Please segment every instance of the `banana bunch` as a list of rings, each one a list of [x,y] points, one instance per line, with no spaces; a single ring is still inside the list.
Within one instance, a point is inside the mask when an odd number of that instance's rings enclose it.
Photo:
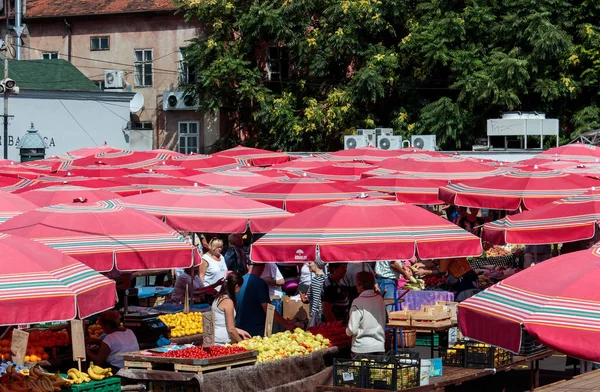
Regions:
[[[23,392],[27,391],[40,392],[51,392],[60,391],[62,387],[72,385],[58,373],[54,374],[43,372],[41,368],[37,365],[29,370],[16,371],[13,366],[10,366],[0,380],[0,392]]]
[[[67,375],[67,381],[71,383],[72,384],[81,384],[84,382],[90,382],[91,378],[85,372],[81,372],[77,369],[76,368],[72,368],[68,370]]]
[[[92,380],[98,381],[108,377],[114,376],[111,370],[111,368],[104,368],[97,366],[92,362],[90,362],[87,373]]]

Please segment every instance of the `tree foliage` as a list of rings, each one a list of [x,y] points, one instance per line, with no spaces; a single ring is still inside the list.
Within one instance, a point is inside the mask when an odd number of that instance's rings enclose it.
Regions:
[[[202,110],[221,110],[229,120],[233,141],[243,132],[251,143],[271,149],[315,151],[340,148],[342,137],[357,128],[393,127],[399,135],[436,133],[441,148],[468,148],[474,139],[485,134],[485,121],[508,110],[541,111],[560,120],[563,136],[573,136],[600,126],[600,111],[596,105],[600,75],[600,1],[537,0],[469,0],[453,2],[442,0],[417,1],[411,0],[176,0],[188,19],[201,21],[203,34],[190,42],[185,54],[190,67],[197,71],[197,80],[188,90],[194,92]],[[267,47],[278,47],[281,59],[277,77],[267,80]]]

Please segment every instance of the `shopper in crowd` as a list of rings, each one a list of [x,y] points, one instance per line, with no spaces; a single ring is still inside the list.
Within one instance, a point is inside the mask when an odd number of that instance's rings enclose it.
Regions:
[[[524,260],[523,267],[526,268],[549,259],[552,257],[552,245],[526,245],[524,251]]]
[[[223,345],[231,343],[236,343],[251,337],[248,332],[235,327],[235,315],[236,295],[240,290],[243,283],[243,279],[242,274],[236,271],[232,271],[227,276],[225,283],[223,284],[212,305],[212,309],[214,313],[215,321],[215,345]]]
[[[348,316],[349,302],[347,289],[341,285],[342,279],[346,276],[347,264],[343,263],[328,263],[329,274],[324,283],[321,297],[322,301],[322,309],[324,317],[327,322],[331,322],[339,320],[346,321]]]
[[[357,286],[359,293],[359,297],[353,301],[350,312],[348,325],[346,331],[347,335],[352,337],[351,351],[353,355],[358,354],[383,354],[385,350],[385,335],[384,331],[387,314],[382,296],[374,291],[375,283],[375,279],[372,273],[366,272],[359,272],[356,277]]]
[[[311,284],[311,280],[312,278],[313,272],[311,272],[311,268],[309,267],[309,263],[304,263],[299,265],[300,269],[299,278],[299,283],[298,292],[303,294],[307,293]]]
[[[458,258],[454,259],[448,259],[432,261],[423,261],[417,264],[419,268],[418,275],[425,276],[442,276],[447,277],[447,282],[451,285],[453,290],[456,294],[456,298],[466,299],[461,293],[466,292],[470,295],[474,294],[479,287],[477,274],[473,270],[466,258]]]
[[[214,292],[215,287],[221,286],[222,280],[217,281],[210,285],[205,286],[201,280],[199,274],[199,270],[197,266],[193,268],[186,268],[176,279],[174,289],[171,295],[171,302],[178,304],[183,304],[185,300],[185,291],[187,287],[190,298],[196,295],[200,295],[206,293]],[[194,275],[193,282],[192,281],[192,274]]]
[[[311,273],[311,281],[306,293],[301,292],[300,294],[304,303],[309,303],[310,326],[316,326],[323,320],[322,302],[322,298],[321,298],[323,287],[326,277],[324,270],[325,270],[325,265],[320,259],[314,262],[306,263]]]
[[[395,291],[397,287],[403,287],[399,283],[399,279],[402,278],[404,282],[408,281],[412,275],[412,271],[410,269],[410,261],[405,262],[395,261],[380,261],[375,264],[376,282],[384,298],[389,299],[395,299]],[[394,305],[387,305],[386,310],[393,311],[395,307]]]
[[[284,278],[279,269],[276,263],[268,263],[264,265],[264,270],[261,277],[267,284],[269,288],[269,294],[270,298],[277,297],[281,298],[284,294],[282,288],[285,282]]]
[[[228,238],[228,243],[229,247],[224,256],[227,267],[230,271],[238,271],[241,275],[245,275],[248,271],[248,266],[246,254],[243,248],[243,239],[241,233],[231,233]]]
[[[115,310],[109,310],[102,313],[98,318],[98,322],[106,335],[99,344],[97,351],[93,351],[88,347],[86,350],[88,359],[97,365],[102,366],[110,366],[114,373],[125,366],[122,353],[132,352],[140,350],[136,335],[130,330],[124,328],[121,324],[121,317],[119,312]]]
[[[375,274],[372,264],[366,262],[364,263],[348,263],[347,266],[345,275],[341,281],[340,284],[344,287],[348,294],[348,300],[350,304],[359,294],[356,285],[356,273],[364,271],[369,272]],[[380,290],[377,286],[376,291]]]
[[[458,225],[465,230],[475,235],[480,236],[482,228],[485,222],[481,217],[478,217],[479,209],[471,207],[466,215],[461,217],[458,222]]]
[[[236,312],[235,323],[236,327],[246,331],[252,336],[263,336],[265,327],[266,316],[267,308],[270,303],[269,290],[267,283],[261,277],[264,271],[265,264],[252,264],[250,268],[250,272],[244,276],[244,281],[236,296]],[[284,319],[276,310],[274,313],[274,321],[278,323],[283,327],[292,331],[296,326],[290,321]]]
[[[204,287],[209,286],[225,278],[227,271],[227,267],[225,259],[221,253],[223,249],[223,241],[217,238],[212,238],[209,243],[209,251],[202,256],[203,261],[200,267],[199,275]],[[217,285],[216,290],[221,289]]]

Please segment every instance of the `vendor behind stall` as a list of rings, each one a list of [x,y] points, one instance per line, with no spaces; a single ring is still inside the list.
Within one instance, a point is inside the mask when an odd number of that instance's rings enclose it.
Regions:
[[[322,299],[322,309],[324,318],[328,322],[338,321],[339,320],[346,321],[348,316],[349,301],[347,289],[340,284],[346,275],[347,268],[347,264],[343,263],[328,263],[329,275],[323,284]]]
[[[129,352],[138,351],[139,347],[137,339],[132,331],[121,326],[121,317],[119,312],[115,310],[108,310],[100,315],[98,321],[106,335],[100,343],[96,353],[89,348],[86,350],[88,359],[99,366],[104,366],[109,365],[113,370],[115,374],[119,369],[124,367],[124,361],[121,354]]]
[[[417,264],[419,268],[418,275],[425,276],[444,276],[448,278],[447,282],[451,285],[456,294],[455,299],[466,299],[465,296],[474,294],[474,290],[478,289],[478,276],[473,270],[466,258],[458,258],[454,259],[446,259],[439,261],[423,261]]]
[[[385,350],[385,335],[384,330],[386,322],[386,312],[383,297],[374,291],[375,285],[375,279],[372,273],[364,271],[356,274],[356,281],[359,297],[354,300],[350,309],[350,314],[346,334],[352,337],[352,343],[351,350],[353,354],[383,354]]]

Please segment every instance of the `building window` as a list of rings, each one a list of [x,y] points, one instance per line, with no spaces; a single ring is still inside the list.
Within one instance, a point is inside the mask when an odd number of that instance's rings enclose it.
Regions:
[[[179,138],[178,151],[184,154],[199,153],[199,121],[181,121],[178,123],[179,129]]]
[[[267,76],[269,81],[278,81],[287,80],[289,76],[289,53],[288,48],[284,47],[267,47]]]
[[[135,50],[134,73],[134,81],[135,87],[149,87],[153,86],[153,66],[152,62],[153,56],[153,49],[142,49],[140,50]]]
[[[94,80],[93,83],[96,84],[99,89],[104,90],[105,88],[105,84],[104,80]]]
[[[90,50],[93,51],[109,50],[110,46],[110,41],[109,36],[98,36],[96,37],[91,37],[90,40]]]
[[[143,130],[151,130],[153,129],[153,125],[152,122],[134,122],[134,126],[133,127],[134,129]]]
[[[42,55],[42,59],[46,60],[51,59],[59,59],[59,52],[43,52]]]
[[[186,56],[185,51],[184,53],[185,48],[180,48],[178,56],[179,58],[179,85],[186,85],[195,83],[196,79],[196,75],[194,70],[191,70],[186,61]]]

